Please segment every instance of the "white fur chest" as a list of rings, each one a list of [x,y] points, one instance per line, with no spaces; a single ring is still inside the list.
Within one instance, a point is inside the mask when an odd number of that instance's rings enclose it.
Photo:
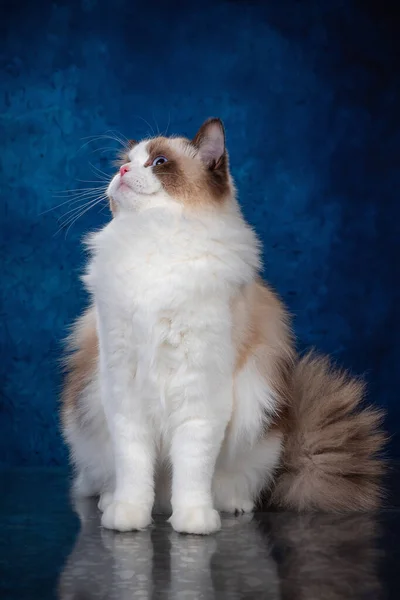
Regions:
[[[231,372],[233,360],[231,329],[230,301],[238,286],[253,276],[253,269],[246,259],[246,246],[240,236],[241,228],[236,234],[227,228],[221,230],[201,221],[187,222],[182,217],[158,211],[113,221],[105,228],[94,235],[89,243],[94,252],[84,280],[95,300],[108,333],[113,332],[115,342],[126,339],[136,370],[136,383],[146,389],[147,394],[171,398],[182,395],[182,390],[187,390],[195,372],[208,373],[208,381],[216,381]],[[257,253],[249,243],[249,257],[258,259]]]
[[[148,315],[171,310],[187,310],[191,302],[198,303],[200,297],[207,298],[211,301],[213,296],[228,298],[234,283],[229,281],[229,271],[235,268],[224,263],[224,249],[220,240],[213,239],[203,224],[184,224],[182,219],[156,212],[152,215],[140,215],[133,219],[114,220],[104,229],[93,236],[90,244],[94,251],[84,281],[97,302],[104,302],[111,308],[131,316],[138,311]]]
[[[197,304],[200,299],[211,301],[213,296],[228,299],[238,286],[251,280],[259,266],[258,247],[253,233],[239,216],[223,222],[210,219],[185,219],[181,214],[155,209],[146,212],[114,220],[102,230],[92,235],[88,243],[92,250],[92,258],[84,282],[97,301],[104,301],[111,307],[131,313],[140,307],[147,312],[185,308],[191,299]]]

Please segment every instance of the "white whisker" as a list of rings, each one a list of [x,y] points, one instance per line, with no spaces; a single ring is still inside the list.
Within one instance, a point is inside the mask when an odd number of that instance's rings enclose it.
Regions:
[[[65,213],[60,217],[59,216],[58,222],[62,224],[62,226],[63,226],[68,223],[71,218],[72,218],[83,209],[91,204],[96,202],[97,201],[99,197],[97,197],[89,200],[83,204],[80,205],[71,209]]]
[[[91,196],[97,196],[100,194],[104,194],[106,190],[104,186],[103,186],[97,190],[90,190],[77,193],[69,196],[67,201],[73,201],[90,197]]]
[[[66,231],[65,236],[65,240],[67,237],[68,233],[71,228],[88,210],[94,206],[94,205],[89,207],[85,210],[72,221],[69,225]]]
[[[69,216],[67,220],[61,223],[59,230],[54,234],[56,235],[64,228],[68,225],[66,233],[66,237],[73,224],[77,222],[86,212],[98,204],[103,200],[106,199],[104,196],[100,196],[100,197],[93,200],[82,207],[79,208],[84,210],[75,211],[74,214]]]
[[[81,138],[83,139],[87,139],[87,141],[79,148],[78,152],[79,152],[88,145],[95,141],[102,140],[111,140],[115,141],[120,145],[123,147],[127,147],[127,144],[122,140],[114,135],[110,135],[106,133],[107,134],[101,134],[97,136],[88,136],[88,138]]]
[[[105,192],[106,189],[103,185],[102,187],[96,190],[88,190],[80,192],[72,193],[65,195],[58,196],[54,196],[58,199],[65,199],[66,202],[70,202],[77,199],[83,198],[89,196],[93,196],[98,195]]]
[[[100,152],[100,150],[102,154],[106,152],[106,151],[113,152],[115,153],[116,149],[117,148],[111,147],[100,147],[102,148],[98,148],[92,151],[94,153]]]
[[[68,190],[56,190],[52,191],[52,196],[58,195],[71,194],[75,194],[76,192],[87,191],[96,191],[102,189],[106,187],[103,185],[92,188],[87,188],[89,187],[81,188],[76,188]],[[99,181],[98,180],[93,183],[99,183]],[[85,180],[78,180],[76,181],[81,181],[83,182]]]
[[[100,179],[100,176],[98,179],[94,180],[88,180],[76,179],[76,181],[87,183],[96,183],[100,184],[104,178]],[[110,175],[106,177],[108,182],[110,179]],[[97,174],[96,175],[97,177]]]
[[[167,137],[169,126],[170,128],[171,118],[171,113],[169,112],[168,122],[166,130],[164,131],[162,135],[165,137],[166,135]]]
[[[101,191],[102,191],[104,195],[105,190],[105,186],[100,186],[96,189],[92,189],[82,188],[83,191],[71,190],[66,190],[57,194],[53,194],[55,197],[66,198],[64,201],[39,213],[39,216],[46,214],[68,204],[68,205],[72,205],[77,203],[92,196],[98,196]]]
[[[93,165],[93,164],[89,162],[90,165],[93,170],[94,168],[94,173],[95,175],[99,174],[99,176],[106,177],[109,182],[111,176],[97,167]]]
[[[161,135],[159,129],[157,122],[154,115],[154,113],[152,110],[152,117],[156,127],[157,131],[157,136],[160,136]]]
[[[77,203],[81,202],[82,200],[86,198],[86,197],[81,198],[81,197],[77,198],[69,198],[65,201],[40,213],[39,216],[41,216],[64,206],[67,204],[70,206]]]
[[[138,115],[134,115],[134,117],[139,119],[141,120],[149,127],[150,131],[152,137],[156,137],[155,134],[154,130],[148,121]]]
[[[121,143],[123,145],[127,145],[129,142],[128,138],[121,133],[117,130],[110,130],[105,133],[107,134],[114,135]]]
[[[108,206],[104,206],[104,208],[103,206],[99,212],[99,214],[102,214],[107,207]]]

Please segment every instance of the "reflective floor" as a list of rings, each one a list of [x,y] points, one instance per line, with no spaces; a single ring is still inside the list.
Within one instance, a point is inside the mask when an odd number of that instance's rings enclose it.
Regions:
[[[157,518],[152,528],[143,532],[120,534],[102,530],[95,501],[80,502],[73,510],[68,497],[68,479],[64,471],[57,470],[0,472],[0,600],[26,600],[54,598],[83,600],[96,599],[213,599],[286,599],[319,600],[400,599],[400,513],[391,502],[389,508],[377,515],[297,515],[286,513],[266,512],[244,517],[223,517],[222,531],[211,537],[184,536],[175,533],[163,518]]]

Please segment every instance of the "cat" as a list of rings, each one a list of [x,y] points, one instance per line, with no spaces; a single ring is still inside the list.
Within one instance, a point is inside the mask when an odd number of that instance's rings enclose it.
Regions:
[[[159,137],[130,143],[107,190],[113,219],[102,229],[88,236],[86,243],[90,256],[83,280],[92,302],[75,324],[69,339],[62,405],[62,427],[75,471],[73,490],[78,497],[98,495],[103,527],[121,531],[142,530],[152,523],[152,511],[170,513],[170,523],[178,533],[209,534],[221,528],[219,512],[250,513],[265,494],[279,507],[298,510],[371,510],[379,505],[385,436],[381,428],[382,412],[363,405],[363,384],[332,368],[328,360],[311,353],[301,358],[296,355],[289,316],[280,299],[260,277],[260,243],[241,213],[230,171],[223,122],[215,117],[205,122],[192,140],[181,137]]]

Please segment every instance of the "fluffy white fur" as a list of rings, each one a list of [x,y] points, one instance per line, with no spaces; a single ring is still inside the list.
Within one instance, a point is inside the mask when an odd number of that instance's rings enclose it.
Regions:
[[[118,173],[109,185],[109,193],[119,208],[110,224],[87,239],[91,256],[84,282],[93,299],[94,308],[83,317],[83,321],[96,320],[99,343],[99,362],[80,400],[78,412],[68,416],[65,432],[78,473],[74,490],[81,495],[101,494],[100,505],[103,527],[124,531],[144,528],[150,524],[152,509],[171,512],[170,522],[177,532],[207,534],[219,529],[221,520],[217,511],[248,512],[253,510],[255,499],[270,478],[280,458],[282,436],[277,432],[265,435],[265,425],[276,409],[276,400],[267,381],[259,374],[256,364],[250,360],[237,376],[233,378],[235,350],[232,339],[232,300],[240,287],[253,281],[259,268],[259,247],[253,231],[245,222],[234,199],[218,210],[206,203],[201,211],[191,212],[168,195],[150,169],[143,167],[147,160],[146,141],[133,148],[129,154],[130,170],[122,180]]]

